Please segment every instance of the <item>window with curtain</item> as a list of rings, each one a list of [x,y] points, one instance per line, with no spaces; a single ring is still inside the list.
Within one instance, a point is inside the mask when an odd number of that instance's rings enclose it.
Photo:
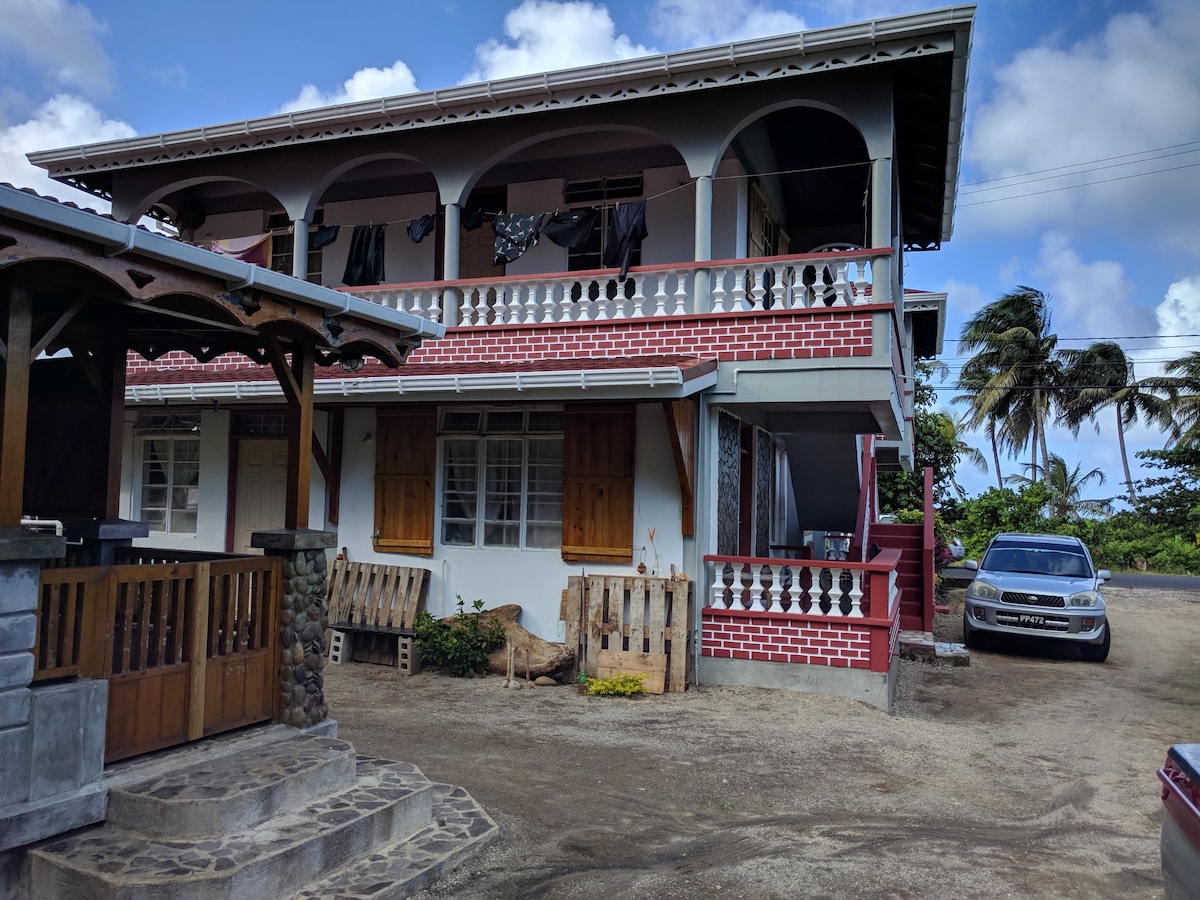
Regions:
[[[558,409],[443,409],[440,422],[441,462],[440,514],[442,542],[447,545],[538,549],[559,547],[562,525],[563,415]]]
[[[195,534],[197,521],[200,445],[198,415],[153,415],[140,418],[138,427],[141,453],[140,520],[154,533]]]

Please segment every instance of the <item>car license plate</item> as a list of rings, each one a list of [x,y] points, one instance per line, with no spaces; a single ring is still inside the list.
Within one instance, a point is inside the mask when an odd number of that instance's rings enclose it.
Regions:
[[[1044,626],[1046,621],[1044,616],[1040,615],[1024,614],[1018,614],[1018,624],[1030,626]]]

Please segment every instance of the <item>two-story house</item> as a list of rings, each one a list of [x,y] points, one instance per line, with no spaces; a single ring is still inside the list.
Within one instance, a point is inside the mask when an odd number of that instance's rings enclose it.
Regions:
[[[814,685],[887,705],[897,630],[895,560],[871,534],[874,470],[912,466],[912,364],[939,351],[946,298],[904,285],[905,254],[935,251],[951,237],[974,6],[960,6],[837,27],[32,154],[54,178],[110,200],[116,219],[163,218],[186,240],[448,326],[445,339],[425,341],[398,370],[350,359],[316,379],[310,527],[333,531],[351,558],[429,567],[431,611],[449,615],[457,597],[522,605],[524,627],[549,640],[562,640],[561,599],[568,577],[584,571],[687,578],[695,585],[692,677],[705,681]],[[287,413],[271,370],[240,357],[167,356],[129,360],[122,515],[150,525],[152,546],[241,552],[255,531],[280,525]],[[742,640],[744,625],[777,635],[777,647]],[[870,636],[838,636],[856,618],[874,623]],[[805,593],[835,592],[823,601],[793,598],[792,577]],[[745,675],[754,662],[782,668],[770,677]],[[874,571],[891,571],[880,590],[867,585]],[[799,557],[843,565],[805,568]]]

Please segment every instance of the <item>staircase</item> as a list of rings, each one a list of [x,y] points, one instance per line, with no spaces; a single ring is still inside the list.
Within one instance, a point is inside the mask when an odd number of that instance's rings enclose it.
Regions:
[[[46,843],[28,853],[25,883],[30,900],[66,898],[283,898],[408,897],[499,837],[497,826],[463,789],[430,782],[414,765],[356,755],[349,742],[274,725],[242,738],[201,743],[147,762],[135,761],[106,775],[109,802],[107,822]]]
[[[900,594],[900,629],[904,631],[929,631],[932,620],[932,609],[927,623],[924,599],[924,566],[922,560],[923,526],[873,523],[870,528],[870,539],[882,549],[899,549],[901,554],[897,570],[897,584]]]

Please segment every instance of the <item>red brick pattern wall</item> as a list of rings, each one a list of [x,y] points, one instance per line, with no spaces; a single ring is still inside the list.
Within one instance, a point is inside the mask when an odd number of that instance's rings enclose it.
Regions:
[[[770,359],[829,359],[872,355],[872,307],[832,311],[806,310],[695,316],[677,316],[567,323],[451,328],[444,339],[426,342],[409,356],[409,363],[514,363],[544,359],[664,355],[691,355],[724,361]],[[170,352],[154,363],[130,354],[128,372],[194,369],[217,371],[246,367],[248,359],[231,353],[203,365],[184,353]]]
[[[870,629],[848,621],[805,618],[748,611],[736,612],[707,609],[702,614],[702,655],[713,657],[869,669],[870,665]]]
[[[811,313],[806,310],[785,313],[710,315],[699,317],[665,317],[542,325],[452,329],[443,340],[427,342],[409,357],[411,363],[508,362],[565,357],[666,355],[670,354],[694,355],[722,360],[803,359],[870,356],[872,349],[872,314],[868,311]]]

